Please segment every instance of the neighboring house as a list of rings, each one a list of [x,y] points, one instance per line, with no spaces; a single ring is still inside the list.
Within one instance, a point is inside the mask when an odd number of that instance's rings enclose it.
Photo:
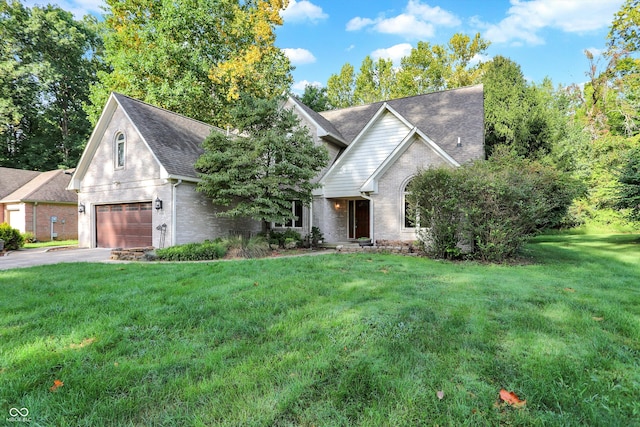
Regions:
[[[348,242],[364,236],[377,240],[413,241],[416,237],[414,226],[408,221],[405,211],[406,186],[420,169],[443,165],[454,167],[473,160],[484,158],[484,124],[483,89],[480,85],[337,110],[317,113],[290,97],[284,106],[294,110],[308,128],[316,144],[324,144],[331,159],[316,180],[322,185],[314,193],[314,200],[310,208],[292,200],[292,209],[297,218],[286,225],[272,224],[276,229],[289,227],[305,235],[315,226],[321,230],[327,242]],[[254,233],[260,230],[260,223],[252,220],[234,220],[214,216],[217,209],[195,188],[199,179],[193,165],[202,152],[201,143],[212,130],[222,131],[211,126],[118,94],[112,93],[88,143],[69,187],[78,192],[80,205],[84,210],[79,219],[79,238],[81,246],[129,247],[134,246],[167,246],[216,238],[239,232]]]
[[[77,239],[78,231],[77,194],[66,190],[74,170],[56,170],[45,172],[31,171],[0,167],[0,222],[6,222],[22,233],[28,232],[33,234],[36,239],[42,241],[56,240]]]

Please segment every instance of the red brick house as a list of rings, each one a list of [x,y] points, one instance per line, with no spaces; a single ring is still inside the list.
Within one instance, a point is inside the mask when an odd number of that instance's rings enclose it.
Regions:
[[[78,239],[78,198],[75,192],[66,190],[73,171],[56,170],[45,172],[31,171],[0,167],[0,223],[6,222],[14,228],[23,233],[28,232],[33,233],[35,238],[40,241]]]

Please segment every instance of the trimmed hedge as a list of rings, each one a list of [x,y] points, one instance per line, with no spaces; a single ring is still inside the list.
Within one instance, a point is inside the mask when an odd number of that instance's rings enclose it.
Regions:
[[[220,241],[206,241],[202,243],[189,243],[156,250],[156,258],[160,260],[171,261],[191,261],[210,260],[223,258],[227,252],[227,244]]]

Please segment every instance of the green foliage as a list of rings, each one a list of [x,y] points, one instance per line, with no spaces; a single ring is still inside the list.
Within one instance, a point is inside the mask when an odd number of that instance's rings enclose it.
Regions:
[[[615,207],[621,209],[628,209],[628,216],[631,220],[640,221],[640,145],[627,153],[625,161],[618,175],[618,180],[619,184],[618,191],[618,199]]]
[[[195,164],[202,180],[198,185],[198,190],[210,197],[214,205],[224,207],[217,215],[232,217],[247,217],[263,221],[268,224],[273,223],[281,224],[295,218],[290,205],[294,199],[308,206],[312,199],[311,191],[318,186],[312,181],[329,160],[325,147],[315,145],[306,127],[300,124],[298,116],[290,110],[281,107],[281,100],[275,99],[267,100],[244,95],[241,101],[232,112],[235,124],[242,136],[228,135],[214,131],[203,143],[204,153]]]
[[[462,175],[453,170],[444,168],[432,168],[424,171],[413,178],[409,186],[409,194],[407,198],[417,223],[421,227],[425,227],[419,233],[420,240],[424,245],[424,249],[433,256],[437,258],[454,258],[461,253],[458,244],[461,240],[460,219],[460,196]]]
[[[327,88],[323,87],[319,87],[315,85],[308,84],[305,87],[304,93],[300,99],[301,102],[308,107],[317,112],[325,111],[330,109],[330,105],[329,100],[327,94]]]
[[[640,0],[626,0],[619,10],[616,14],[612,23],[608,37],[611,45],[618,47],[631,52],[635,52],[640,51]]]
[[[426,227],[421,238],[428,253],[439,258],[457,258],[464,254],[468,258],[490,261],[502,261],[512,257],[530,238],[544,230],[560,225],[572,201],[579,192],[578,183],[551,167],[518,157],[505,151],[495,153],[489,161],[480,161],[455,169],[436,168],[424,171],[415,178],[410,185],[409,201],[414,207],[421,226]]]
[[[373,103],[378,101],[390,99],[394,97],[394,92],[395,74],[392,61],[387,59],[381,58],[374,62],[369,55],[363,61],[355,81],[355,86],[353,94],[353,102],[357,105]]]
[[[343,66],[339,74],[331,75],[328,80],[327,93],[331,105],[335,108],[341,108],[397,98],[418,95],[435,91],[472,85],[479,82],[482,71],[481,64],[472,64],[473,60],[484,53],[489,46],[489,42],[482,39],[479,33],[472,39],[464,34],[457,33],[453,35],[446,45],[434,45],[420,41],[408,56],[402,58],[400,68],[394,68],[392,61],[381,58],[374,62],[370,56],[365,57],[357,74],[354,71],[354,67],[348,63]]]
[[[562,93],[556,94],[548,78],[541,85],[527,84],[519,65],[507,58],[497,56],[484,65],[484,74],[482,78],[485,96],[485,149],[489,157],[497,147],[503,145],[508,147],[516,154],[537,160],[551,152],[553,146],[564,138],[567,132],[567,114]]]
[[[25,243],[33,243],[37,242],[37,240],[32,232],[26,232],[21,234]]]
[[[21,234],[19,230],[13,228],[7,223],[0,223],[0,239],[4,241],[4,250],[18,250],[24,246],[24,238]]]
[[[86,17],[82,20],[75,20],[71,13],[54,6],[26,8],[18,1],[0,0],[0,92],[0,166],[40,170],[49,170],[61,167],[74,167],[79,159],[85,142],[92,130],[83,107],[89,101],[89,86],[96,80],[96,73],[101,66],[99,56],[101,45],[94,18]]]
[[[141,2],[137,0],[108,0],[105,18],[105,60],[111,69],[99,74],[100,82],[92,88],[91,118],[96,121],[110,92],[116,91],[187,116],[224,127],[228,124],[227,110],[242,92],[250,92],[257,96],[270,97],[287,91],[292,82],[290,64],[282,51],[274,47],[275,27],[282,24],[278,11],[286,5],[280,0],[231,1],[207,0],[195,3],[191,1],[169,2]]]
[[[231,238],[225,240],[229,248],[227,254],[230,258],[244,258],[248,259],[268,257],[272,251],[266,239],[262,236],[256,236],[248,239],[239,237]]]
[[[328,78],[327,87],[327,95],[330,105],[334,108],[345,108],[355,105],[354,100],[355,78],[354,67],[350,64],[346,62],[341,69],[339,74],[333,74]]]
[[[203,243],[191,243],[173,246],[156,250],[156,258],[160,260],[169,261],[189,261],[212,260],[223,258],[227,252],[228,245],[221,241],[206,241]]]
[[[312,247],[316,247],[320,244],[318,243],[324,240],[324,236],[319,227],[315,226],[312,226],[311,231],[311,232],[307,237],[307,239]]]
[[[289,228],[282,232],[271,230],[268,235],[268,240],[270,244],[275,245],[280,248],[286,248],[289,243],[293,244],[297,247],[302,245],[302,239],[301,235],[296,231]]]

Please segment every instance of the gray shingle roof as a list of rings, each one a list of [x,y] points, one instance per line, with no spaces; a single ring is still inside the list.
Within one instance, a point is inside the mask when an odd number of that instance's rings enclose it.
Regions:
[[[77,195],[75,192],[66,190],[71,178],[71,174],[73,170],[66,171],[62,170],[55,170],[46,172],[36,172],[31,179],[2,198],[2,203],[17,202],[37,202],[68,203],[73,204],[77,203]],[[1,168],[0,174],[4,174],[7,168]],[[7,174],[16,173],[9,171]],[[27,174],[16,174],[25,176]],[[34,172],[32,171],[21,171],[24,172]]]
[[[0,167],[0,199],[2,199],[15,191],[40,174],[40,172],[27,170],[16,169],[12,168]]]
[[[345,138],[335,126],[321,114],[315,111],[301,102],[299,99],[292,95],[291,99],[301,108],[320,126],[331,136],[344,144],[348,143]]]
[[[484,120],[483,89],[482,85],[467,87],[387,101],[386,103],[440,146],[452,157],[461,164],[484,156]],[[201,144],[208,137],[212,130],[223,131],[213,126],[114,92],[114,96],[137,128],[159,161],[169,174],[174,176],[198,178],[198,174],[194,168],[195,162],[203,152]],[[382,106],[383,102],[317,113],[294,98],[294,101],[332,137],[345,144],[351,143],[369,121]],[[460,137],[461,147],[457,146]]]
[[[460,164],[484,156],[484,108],[483,85],[477,85],[468,87],[431,93],[410,97],[386,101],[387,104],[420,130],[441,147]],[[377,103],[323,112],[319,114],[332,123],[345,139],[350,144],[384,103]],[[459,137],[462,146],[457,147]]]
[[[221,130],[205,123],[192,119],[120,94],[114,93],[116,99],[137,128],[159,161],[169,174],[175,176],[197,178],[198,174],[194,168],[195,162],[203,152],[201,144],[209,135],[213,129]]]

